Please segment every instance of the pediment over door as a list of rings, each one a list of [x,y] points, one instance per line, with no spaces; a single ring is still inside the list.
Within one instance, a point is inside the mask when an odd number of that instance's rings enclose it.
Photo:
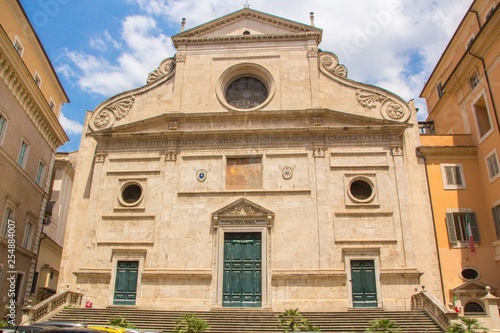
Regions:
[[[236,201],[220,209],[212,214],[212,224],[214,228],[218,228],[220,226],[263,226],[272,227],[272,222],[273,224],[275,214],[271,211],[266,209],[261,206],[250,201],[244,198],[241,198]]]
[[[453,294],[460,295],[458,294],[467,295],[474,295],[474,297],[482,297],[486,295],[487,293],[486,289],[487,285],[478,281],[474,280],[470,280],[451,290]],[[496,292],[496,288],[491,288],[491,292]]]

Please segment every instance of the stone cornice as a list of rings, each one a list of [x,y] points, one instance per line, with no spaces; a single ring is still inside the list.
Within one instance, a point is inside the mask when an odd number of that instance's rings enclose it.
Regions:
[[[208,32],[217,29],[223,26],[246,18],[251,18],[279,28],[290,30],[290,37],[298,36],[302,39],[315,39],[318,45],[321,41],[322,35],[322,30],[309,25],[303,24],[254,10],[247,8],[243,9],[214,20],[176,35],[171,38],[176,48],[180,45],[191,43],[196,41],[205,43],[207,39],[201,37]],[[246,36],[245,40],[249,40],[265,36],[266,40],[279,38],[281,40],[289,36],[284,34],[276,35],[264,35],[254,35]],[[212,43],[224,41],[225,37],[231,38],[232,36],[224,36],[224,37],[213,37]],[[235,37],[243,37],[245,36],[233,36]]]
[[[4,30],[0,28],[0,77],[18,101],[22,108],[26,111],[28,115],[49,145],[54,151],[61,145],[70,140],[67,136],[53,111],[50,108],[46,100],[34,81],[30,73],[15,50]]]
[[[421,146],[416,149],[425,157],[428,158],[451,157],[461,157],[468,156],[474,158],[477,154],[477,146]]]
[[[277,41],[281,41],[306,40],[311,39],[318,40],[317,34],[308,32],[306,33],[280,34],[265,34],[243,35],[214,36],[208,37],[179,38],[176,42],[180,45],[186,45],[221,44],[243,42],[258,42]]]

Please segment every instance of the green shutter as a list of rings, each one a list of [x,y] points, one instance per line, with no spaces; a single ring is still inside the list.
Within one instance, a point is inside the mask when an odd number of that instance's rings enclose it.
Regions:
[[[481,241],[480,240],[480,238],[477,224],[476,215],[475,213],[471,212],[472,213],[468,213],[470,223],[474,241],[477,242]]]
[[[456,231],[455,228],[453,216],[453,213],[446,213],[446,220],[448,235],[450,243],[455,244],[457,243]]]
[[[494,223],[496,231],[496,235],[497,239],[500,239],[500,206],[497,206],[493,208],[492,207],[492,211]]]

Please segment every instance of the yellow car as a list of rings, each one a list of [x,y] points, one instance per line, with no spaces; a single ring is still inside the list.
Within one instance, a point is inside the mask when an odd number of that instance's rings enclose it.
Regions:
[[[122,327],[106,325],[87,325],[87,328],[93,329],[109,333],[126,333],[127,331],[127,329]]]

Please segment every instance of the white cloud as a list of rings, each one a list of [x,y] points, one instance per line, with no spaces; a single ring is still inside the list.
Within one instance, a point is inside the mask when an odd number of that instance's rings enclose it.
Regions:
[[[69,135],[70,134],[78,135],[82,133],[83,128],[82,124],[76,121],[66,118],[66,116],[61,111],[59,118],[59,120],[66,133]]]
[[[163,59],[173,55],[175,51],[168,45],[172,45],[169,38],[158,30],[155,21],[149,17],[136,15],[125,17],[122,23],[121,36],[121,42],[114,40],[107,31],[100,37],[93,38],[88,42],[97,51],[103,51],[107,49],[106,45],[111,45],[115,49],[120,48],[124,50],[113,59],[108,60],[103,53],[96,52],[90,53],[83,51],[65,50],[64,56],[70,62],[59,67],[59,72],[68,77],[74,78],[81,89],[87,92],[107,97],[120,92],[145,84],[148,73],[157,67]]]
[[[349,78],[363,82],[378,85],[399,95],[407,100],[415,99],[420,108],[425,109],[424,101],[417,101],[421,90],[472,0],[444,0],[428,2],[400,0],[358,0],[348,3],[343,0],[317,0],[310,2],[294,0],[250,0],[250,8],[309,25],[309,12],[315,12],[315,25],[323,30],[323,40],[320,46],[322,50],[336,53],[349,72]],[[58,71],[64,75],[75,77],[76,71],[77,84],[86,91],[104,96],[108,96],[144,84],[148,73],[157,67],[161,60],[174,54],[169,37],[164,32],[169,28],[174,34],[180,31],[180,22],[184,16],[187,20],[186,30],[242,8],[245,0],[135,0],[145,15],[136,15],[123,18],[120,39],[111,37],[108,31],[88,42],[97,50],[103,50],[106,45],[122,51],[112,59],[86,52],[68,51],[66,55],[72,66],[59,66]]]

